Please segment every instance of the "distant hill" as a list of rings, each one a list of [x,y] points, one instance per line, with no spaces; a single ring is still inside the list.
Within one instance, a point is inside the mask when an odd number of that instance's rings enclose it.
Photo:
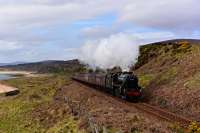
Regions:
[[[24,64],[28,62],[12,62],[10,63],[0,63],[0,66],[4,66],[13,65]]]
[[[144,45],[140,47],[140,56],[138,57],[138,61],[132,69],[139,77],[140,85],[142,85],[148,102],[154,105],[156,105],[171,111],[195,120],[200,121],[200,86],[200,40],[184,39],[179,39],[175,40],[171,40]]]
[[[44,61],[32,63],[21,64],[13,65],[5,65],[0,67],[2,68],[6,68],[14,70],[33,71],[41,73],[60,73],[69,72],[73,72],[78,71],[76,72],[83,71],[85,69],[85,65],[84,65],[81,63],[76,59],[74,60],[65,61],[55,60]]]

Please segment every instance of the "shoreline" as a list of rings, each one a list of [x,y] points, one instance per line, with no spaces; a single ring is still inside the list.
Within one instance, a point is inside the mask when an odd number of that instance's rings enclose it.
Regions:
[[[37,72],[25,71],[20,71],[4,70],[0,70],[0,74],[10,75],[17,78],[18,77],[35,77],[40,75],[35,73]],[[15,87],[8,85],[5,84],[1,82],[1,79],[0,81],[0,94],[10,95],[14,95],[18,93],[19,93],[19,89]]]
[[[22,74],[26,75],[29,74],[33,74],[35,72],[23,71],[19,71],[5,70],[0,70],[0,74],[12,74],[10,75],[15,74]]]
[[[8,70],[4,70],[0,69],[0,74],[10,75],[16,78],[25,77],[36,77],[45,76],[45,74],[39,74],[35,72],[31,71],[24,71]],[[14,87],[9,85],[7,85],[2,82],[1,81],[0,79],[0,94],[11,95],[15,95],[19,93],[19,88]]]
[[[8,85],[6,85],[0,82],[0,94],[4,94],[9,95],[15,94],[19,92],[19,89]]]
[[[0,79],[0,94],[3,94],[7,96],[10,95],[15,95],[19,93],[19,89],[15,87],[2,83]],[[14,77],[15,75],[19,75],[26,76],[31,74],[31,72],[19,71],[4,70],[0,70],[0,74],[10,75]]]
[[[40,75],[42,74],[37,74],[36,72],[30,71],[19,71],[5,70],[0,70],[0,74],[4,74],[14,76],[18,77],[17,76],[31,77],[35,77]]]

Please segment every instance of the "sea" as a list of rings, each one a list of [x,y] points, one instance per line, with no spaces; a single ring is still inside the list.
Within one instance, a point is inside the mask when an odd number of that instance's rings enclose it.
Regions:
[[[13,78],[13,76],[8,74],[0,74],[0,80],[7,80]]]

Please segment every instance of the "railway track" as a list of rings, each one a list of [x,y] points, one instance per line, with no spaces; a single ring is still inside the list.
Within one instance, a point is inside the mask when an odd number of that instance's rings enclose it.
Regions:
[[[171,122],[172,123],[176,123],[180,125],[182,127],[186,129],[188,126],[188,125],[193,121],[189,119],[184,117],[171,112],[165,110],[155,106],[153,106],[149,104],[140,102],[138,103],[132,103],[116,97],[106,93],[104,93],[106,95],[113,98],[114,99],[118,101],[122,104],[126,104],[128,106],[133,106],[138,109],[144,112],[154,116],[165,121]],[[80,83],[76,81],[74,82],[78,83],[80,86],[84,87],[88,87],[92,89],[93,88],[94,90],[94,88],[84,84]],[[103,93],[104,92],[100,91],[101,92]],[[199,122],[198,125],[200,125]]]
[[[149,104],[140,102],[138,103],[133,103],[125,101],[119,98],[115,98],[114,96],[111,96],[115,99],[119,101],[124,104],[129,105],[127,106],[132,106],[146,113],[154,116],[165,121],[171,122],[172,123],[176,123],[180,125],[180,126],[184,128],[189,128],[187,127],[191,124],[192,120],[189,119],[184,117],[171,112],[165,110],[155,106],[153,106]],[[199,122],[198,125],[200,125]]]
[[[189,127],[187,126],[193,121],[191,120],[186,118],[170,112],[157,107],[151,105],[146,103],[136,103],[138,104],[133,104],[135,107],[139,109],[155,116],[161,119],[168,121],[168,122],[177,123],[181,126],[185,128]]]

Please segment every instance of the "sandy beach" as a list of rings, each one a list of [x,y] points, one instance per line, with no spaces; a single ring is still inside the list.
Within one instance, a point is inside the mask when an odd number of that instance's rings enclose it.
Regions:
[[[15,75],[23,75],[27,77],[31,77],[37,74],[34,73],[36,72],[22,71],[16,71],[4,70],[0,70],[0,74],[4,74]]]
[[[18,88],[13,87],[5,85],[4,85],[0,83],[0,94],[13,92],[18,91]]]

